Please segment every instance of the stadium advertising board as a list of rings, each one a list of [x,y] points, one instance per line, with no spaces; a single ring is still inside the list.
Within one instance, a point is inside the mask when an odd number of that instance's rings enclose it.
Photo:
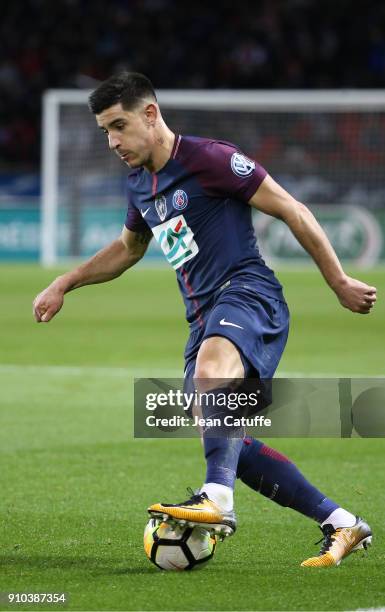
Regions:
[[[328,236],[339,258],[344,261],[359,266],[372,266],[384,258],[385,212],[373,213],[364,208],[353,206],[326,206],[310,207]],[[280,263],[302,263],[309,261],[309,257],[291,232],[288,226],[277,219],[266,215],[256,215],[255,227],[262,253],[270,260]]]
[[[340,259],[352,265],[369,267],[385,260],[385,211],[370,211],[362,207],[352,206],[325,206],[311,207],[314,213],[327,234]],[[38,260],[40,256],[40,210],[36,207],[16,207],[0,209],[0,260]],[[303,264],[310,261],[309,257],[284,223],[270,216],[255,213],[255,225],[260,247],[263,255],[275,264]],[[96,209],[85,206],[82,210],[79,232],[79,257],[88,257],[114,239],[121,231],[123,214],[120,208]],[[70,224],[64,213],[59,221],[59,255],[65,258],[71,239]],[[146,255],[155,260],[162,260],[164,256],[153,240]]]

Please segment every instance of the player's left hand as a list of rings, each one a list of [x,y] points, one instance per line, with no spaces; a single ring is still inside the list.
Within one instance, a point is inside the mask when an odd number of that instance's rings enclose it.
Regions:
[[[335,289],[335,291],[341,304],[353,312],[363,314],[368,314],[373,307],[377,299],[376,288],[351,277],[346,276],[339,287]]]

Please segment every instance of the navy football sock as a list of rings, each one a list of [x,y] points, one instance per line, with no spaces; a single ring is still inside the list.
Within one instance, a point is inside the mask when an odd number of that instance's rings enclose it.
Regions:
[[[237,428],[225,423],[225,417],[231,415],[231,413],[226,406],[218,405],[220,395],[222,400],[228,397],[230,390],[226,388],[218,388],[213,390],[207,391],[205,401],[201,400],[202,414],[205,419],[219,420],[220,424],[211,425],[204,427],[203,436],[204,448],[207,467],[205,483],[216,483],[224,485],[233,489],[235,484],[239,455],[243,446],[243,428]]]
[[[339,506],[307,481],[295,465],[285,456],[255,439],[246,436],[239,457],[237,472],[237,476],[248,486],[282,506],[289,507],[321,523]]]

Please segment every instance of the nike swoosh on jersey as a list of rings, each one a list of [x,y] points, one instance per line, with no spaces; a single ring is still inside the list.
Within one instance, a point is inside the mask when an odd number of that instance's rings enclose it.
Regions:
[[[150,207],[149,207],[144,211],[141,210],[141,214],[143,218],[145,217],[147,213],[150,209]]]
[[[225,326],[232,326],[240,329],[244,329],[244,328],[237,324],[235,324],[231,322],[225,321],[224,317],[220,322],[220,325]]]

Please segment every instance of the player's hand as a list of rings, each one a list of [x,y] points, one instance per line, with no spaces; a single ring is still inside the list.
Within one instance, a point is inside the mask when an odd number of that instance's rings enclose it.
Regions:
[[[377,299],[376,288],[353,278],[346,276],[340,286],[335,289],[336,293],[341,304],[353,312],[363,314],[368,314],[374,305]]]
[[[48,322],[61,310],[64,300],[64,292],[53,283],[39,294],[38,294],[33,302],[33,314],[37,322]]]

